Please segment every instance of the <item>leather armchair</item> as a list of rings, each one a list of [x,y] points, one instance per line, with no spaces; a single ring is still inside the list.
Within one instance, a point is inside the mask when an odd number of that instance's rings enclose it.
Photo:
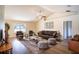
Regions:
[[[74,38],[70,39],[68,42],[68,46],[69,50],[70,50],[76,53],[79,53],[79,39],[78,35],[75,35]]]
[[[16,36],[19,40],[22,40],[24,36],[23,32],[21,31],[17,31]]]

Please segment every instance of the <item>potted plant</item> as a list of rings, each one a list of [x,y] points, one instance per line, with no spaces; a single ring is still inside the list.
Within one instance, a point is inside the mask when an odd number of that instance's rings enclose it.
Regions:
[[[9,24],[7,23],[5,23],[5,43],[8,43],[9,36],[8,31],[10,28]]]

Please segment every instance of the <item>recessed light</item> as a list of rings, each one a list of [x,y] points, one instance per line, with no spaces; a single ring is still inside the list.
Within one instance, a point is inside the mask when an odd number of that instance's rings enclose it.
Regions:
[[[70,10],[66,10],[66,12],[72,12]]]
[[[71,7],[71,5],[67,5],[67,7]]]

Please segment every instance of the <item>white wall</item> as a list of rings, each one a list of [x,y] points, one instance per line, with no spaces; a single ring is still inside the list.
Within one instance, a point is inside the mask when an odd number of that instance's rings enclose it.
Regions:
[[[78,34],[79,34],[79,15],[75,15],[72,19],[73,19],[72,21],[73,25],[72,23],[73,29],[73,35]]]
[[[39,20],[37,24],[37,32],[42,31],[40,30],[45,30],[44,25],[45,21],[42,19],[43,20]]]
[[[0,29],[3,29],[3,25],[4,17],[4,6],[0,6]]]

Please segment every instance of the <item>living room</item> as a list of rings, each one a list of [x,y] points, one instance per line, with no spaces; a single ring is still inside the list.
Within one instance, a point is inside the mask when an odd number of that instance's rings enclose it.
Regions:
[[[10,24],[13,28],[11,28],[10,32],[13,37],[12,33],[13,35],[12,31],[13,33],[14,31],[13,27],[14,28],[12,25],[12,23],[15,27],[16,24],[21,23],[26,27],[26,30],[32,30],[37,33],[38,32],[42,30],[50,30],[57,31],[61,32],[62,37],[63,35],[63,30],[64,32],[63,25],[64,21],[72,21],[72,25],[73,33],[72,35],[77,34],[79,33],[78,28],[79,23],[78,25],[79,19],[78,21],[79,17],[78,19],[79,14],[78,13],[78,9],[77,11],[73,9],[70,11],[72,12],[65,12],[69,10],[69,9],[66,9],[66,7],[68,8],[72,8],[71,7],[69,7],[65,6],[67,7],[61,6],[59,6],[55,7],[57,6],[54,6],[55,9],[58,9],[56,8],[59,7],[58,10],[60,8],[60,10],[60,11],[55,11],[53,12],[52,10],[47,12],[48,11],[44,11],[43,9],[43,11],[37,6],[12,6],[14,7],[10,6],[6,6],[5,9],[5,22],[11,23]],[[34,11],[38,13],[40,15],[36,16],[36,17],[38,17],[33,20],[29,20],[30,19],[31,18],[35,16],[31,15],[28,15],[28,16],[29,18],[28,20],[24,20],[26,19],[22,19],[22,17],[26,11],[27,15],[28,13],[31,14],[34,12]],[[53,22],[53,27],[51,29],[47,28],[45,28],[45,22]],[[29,12],[27,11],[25,10],[24,12],[23,9],[20,8],[27,8],[25,9],[29,10]],[[43,20],[44,17],[42,16],[45,16],[46,15],[47,19],[45,20]],[[33,9],[37,8],[38,10],[37,11]],[[78,6],[76,8],[76,6],[73,8],[79,9],[77,8]],[[67,10],[63,10],[62,12],[62,9],[65,9]],[[15,17],[13,18],[9,19],[11,18],[9,17]],[[21,15],[19,14],[23,14],[22,15],[21,17]],[[61,9],[60,7],[63,7]],[[20,9],[19,11],[17,10]],[[53,13],[56,12],[55,14]],[[45,14],[43,14],[44,12]]]
[[[72,51],[68,49],[68,39],[72,39],[71,38],[75,36],[73,35],[79,34],[79,8],[78,8],[79,6],[77,5],[61,5],[63,6],[59,5],[18,5],[20,6],[16,5],[10,5],[8,6],[9,5],[5,6],[5,11],[4,16],[5,14],[4,18],[4,22],[8,24],[10,28],[9,28],[8,32],[9,36],[9,39],[7,40],[13,41],[16,37],[18,42],[19,40],[25,47],[26,48],[27,46],[27,49],[23,49],[25,50],[29,50],[31,52],[26,52],[24,51],[26,55],[28,53],[40,54],[38,53],[42,54],[40,53],[45,54],[63,54],[61,53],[67,54],[71,54],[72,52]],[[34,38],[36,42],[36,46],[34,46],[35,44],[33,46],[33,42],[31,45],[28,43],[29,42],[29,38],[32,39],[32,37],[34,41]],[[21,53],[23,53],[21,48],[22,47],[18,48],[18,50],[14,51],[13,54],[20,54],[20,52],[21,50]],[[22,31],[23,35],[23,37],[18,38],[17,36],[17,32],[20,31]],[[32,31],[34,34],[34,36],[29,36],[29,31]],[[18,47],[22,44],[18,45],[16,45],[20,43],[15,43],[15,41],[13,42],[16,47]],[[40,38],[42,42],[37,42],[37,40],[39,40]],[[50,42],[52,45],[49,44]],[[49,45],[49,49],[48,46],[48,43]],[[46,48],[48,48],[48,49],[43,49]],[[47,35],[42,35],[45,34]],[[24,42],[25,40],[26,42]],[[19,51],[18,53],[17,51],[18,51]],[[78,43],[79,45],[79,42]],[[79,51],[78,52],[79,54]]]

